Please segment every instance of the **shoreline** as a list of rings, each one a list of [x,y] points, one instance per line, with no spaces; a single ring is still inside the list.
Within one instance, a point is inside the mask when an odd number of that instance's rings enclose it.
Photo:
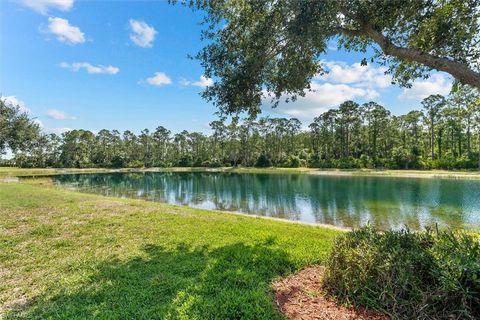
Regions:
[[[0,167],[0,178],[4,179],[12,177],[29,177],[68,174],[109,173],[134,173],[157,172],[214,172],[247,173],[270,174],[307,174],[325,176],[361,176],[384,177],[423,178],[476,179],[480,179],[480,171],[459,171],[437,170],[392,170],[370,169],[330,169],[308,168],[282,168],[274,167],[264,168],[242,167],[221,167],[217,168],[199,167],[177,167],[163,168],[159,167],[149,168],[122,168],[118,169],[102,168],[88,168],[84,169],[68,168],[28,168]]]

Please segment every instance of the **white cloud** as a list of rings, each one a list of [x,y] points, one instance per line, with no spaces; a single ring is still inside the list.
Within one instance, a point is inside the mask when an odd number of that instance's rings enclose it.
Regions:
[[[379,96],[378,92],[373,89],[365,88],[359,88],[344,84],[319,83],[314,81],[311,84],[312,91],[306,93],[305,97],[300,97],[294,102],[287,103],[282,100],[277,107],[270,111],[279,112],[306,122],[311,121],[313,118],[330,109],[336,107],[344,101],[356,99],[370,100]],[[266,109],[268,104],[264,103],[264,109]],[[264,102],[269,102],[268,97]]]
[[[70,25],[68,20],[56,17],[49,17],[48,19],[49,23],[48,27],[48,31],[56,36],[59,41],[74,45],[76,44],[85,43],[85,35],[78,27]]]
[[[449,95],[452,85],[452,80],[448,77],[441,74],[433,74],[429,79],[421,80],[414,81],[411,88],[404,88],[402,92],[398,97],[401,100],[414,100],[419,101],[433,94]]]
[[[376,98],[380,97],[380,93],[373,89],[367,88],[366,90],[365,99],[371,100]]]
[[[207,88],[205,87],[213,85],[213,81],[211,78],[207,78],[205,75],[201,75],[198,81],[191,81],[184,78],[182,78],[179,82],[180,85],[183,86],[194,86],[202,88]]]
[[[277,107],[271,111],[298,118],[305,122],[309,122],[315,117],[332,108],[338,107],[338,105],[347,100],[353,100],[370,101],[380,97],[379,90],[385,90],[392,85],[392,81],[391,76],[385,74],[386,68],[371,65],[363,66],[359,63],[348,64],[341,61],[322,61],[322,65],[330,72],[324,75],[315,77],[311,83],[311,87],[312,91],[306,92],[305,97],[298,97],[297,101],[286,103],[283,98]],[[263,108],[266,109],[269,99],[264,100]]]
[[[150,26],[143,21],[135,20],[130,18],[129,22],[132,33],[130,35],[130,39],[137,45],[141,47],[146,48],[152,47],[157,31],[151,26]]]
[[[340,61],[322,61],[322,65],[329,71],[327,74],[316,77],[317,80],[329,81],[337,83],[350,84],[358,87],[385,88],[391,86],[392,78],[384,73],[388,70],[384,67],[377,67],[370,65],[363,66],[359,63],[354,63],[350,65]]]
[[[85,69],[87,73],[92,74],[109,74],[113,75],[118,73],[121,70],[117,67],[115,67],[110,65],[106,66],[100,65],[93,65],[89,63],[85,62],[77,62],[69,64],[70,63],[63,62],[59,65],[63,68],[68,69],[75,72],[79,71],[81,69]]]
[[[8,106],[18,106],[21,112],[29,114],[32,114],[31,110],[28,108],[24,102],[20,100],[15,96],[1,96],[0,99]]]
[[[154,76],[150,77],[143,81],[141,81],[141,83],[145,82],[151,85],[161,87],[159,86],[167,85],[172,83],[171,79],[163,72],[156,72],[155,71]]]
[[[191,84],[191,85],[203,88],[205,88],[208,86],[214,85],[213,84],[213,80],[210,78],[208,78],[203,75],[201,75],[199,80],[192,83]]]
[[[39,13],[46,15],[50,9],[57,9],[63,11],[69,11],[73,6],[75,0],[19,0],[18,2],[23,5]]]
[[[51,118],[57,120],[72,120],[77,119],[74,117],[69,115],[62,111],[54,109],[50,109],[47,111],[47,115]]]

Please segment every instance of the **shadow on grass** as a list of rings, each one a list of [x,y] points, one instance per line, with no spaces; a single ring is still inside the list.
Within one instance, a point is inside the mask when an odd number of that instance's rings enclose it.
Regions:
[[[11,311],[5,318],[52,319],[249,319],[272,319],[281,318],[273,304],[269,286],[273,278],[292,270],[294,266],[284,251],[270,247],[272,242],[250,246],[238,243],[211,250],[207,248],[193,249],[186,245],[180,245],[173,250],[154,245],[148,245],[143,248],[144,254],[127,261],[109,261],[98,266],[94,275],[88,278],[84,285],[77,289],[66,288],[49,300],[35,299],[22,310]]]

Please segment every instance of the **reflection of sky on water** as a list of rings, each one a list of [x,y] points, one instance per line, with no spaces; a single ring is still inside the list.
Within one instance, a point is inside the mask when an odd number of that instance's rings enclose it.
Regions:
[[[417,229],[437,223],[441,226],[448,226],[453,228],[470,227],[480,228],[480,181],[471,180],[387,178],[377,177],[343,177],[294,174],[248,174],[226,173],[142,173],[126,174],[117,173],[113,174],[94,174],[66,175],[53,177],[57,184],[83,191],[118,197],[140,198],[155,201],[186,205],[199,208],[231,211],[347,227],[357,227],[369,223],[383,229],[407,227]]]

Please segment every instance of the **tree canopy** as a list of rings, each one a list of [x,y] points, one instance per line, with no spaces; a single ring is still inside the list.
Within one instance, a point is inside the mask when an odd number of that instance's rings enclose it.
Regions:
[[[4,99],[0,98],[0,157],[7,149],[7,148],[13,151],[24,150],[28,149],[31,145],[31,143],[40,133],[39,125],[24,112],[20,108],[19,106],[11,105],[5,103]]]
[[[325,72],[320,57],[325,53],[330,40],[335,39],[340,47],[368,54],[368,48],[373,48],[373,54],[361,60],[363,64],[375,62],[388,66],[394,81],[403,86],[409,86],[414,79],[427,76],[431,70],[444,71],[453,76],[458,82],[480,88],[480,0],[386,0],[382,1],[356,0],[284,0],[237,0],[189,1],[192,7],[206,11],[204,38],[209,42],[198,55],[208,77],[215,78],[215,83],[204,91],[203,96],[216,104],[221,115],[246,112],[255,117],[267,92],[271,94],[274,105],[283,97],[294,99],[309,89],[312,77]]]
[[[152,131],[145,129],[136,134],[128,130],[122,133],[117,130],[100,130],[97,134],[87,130],[74,130],[64,133],[60,136],[53,134],[38,136],[28,142],[28,149],[16,148],[10,164],[26,167],[140,167],[203,166],[207,167],[228,166],[257,166],[262,167],[275,166],[296,167],[303,166],[327,168],[416,168],[420,169],[441,168],[448,169],[478,168],[480,164],[480,96],[477,90],[461,85],[459,90],[447,97],[432,95],[422,101],[422,110],[414,110],[402,115],[394,115],[385,107],[375,102],[360,104],[353,101],[345,101],[337,108],[331,109],[317,116],[309,126],[309,130],[302,130],[302,124],[298,119],[274,118],[265,117],[255,120],[249,118],[230,122],[216,120],[210,123],[211,134],[184,131],[173,133],[161,125]]]

